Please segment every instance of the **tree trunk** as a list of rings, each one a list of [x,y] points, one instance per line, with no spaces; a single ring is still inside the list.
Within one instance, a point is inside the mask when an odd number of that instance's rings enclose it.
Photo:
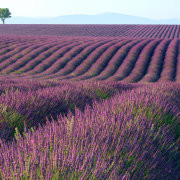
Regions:
[[[5,20],[6,19],[2,18],[1,19],[3,23],[4,24],[5,24]]]

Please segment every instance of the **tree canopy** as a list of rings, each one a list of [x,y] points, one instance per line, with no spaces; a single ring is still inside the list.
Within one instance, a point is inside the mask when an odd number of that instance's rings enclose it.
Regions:
[[[5,19],[8,18],[12,17],[10,16],[11,14],[8,8],[0,8],[0,19],[2,20],[3,24],[5,23]]]

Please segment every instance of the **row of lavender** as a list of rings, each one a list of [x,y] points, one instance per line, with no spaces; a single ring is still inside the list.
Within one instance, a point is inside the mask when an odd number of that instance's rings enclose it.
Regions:
[[[180,175],[178,172],[179,165],[177,161],[179,151],[178,147],[179,141],[180,97],[180,86],[176,83],[154,83],[153,85],[127,84],[127,85],[116,82],[94,82],[90,81],[82,82],[51,81],[35,80],[17,80],[8,78],[0,78],[1,90],[1,123],[1,130],[6,130],[6,138],[8,133],[11,134],[14,128],[19,127],[15,131],[15,139],[7,140],[0,139],[0,179],[22,179],[26,178],[31,179],[116,179],[178,179]],[[18,130],[23,133],[23,137],[20,136]]]
[[[8,74],[12,74],[14,77],[17,73],[19,77],[48,78],[79,80],[87,80],[85,79],[131,82],[140,82],[173,81],[180,82],[180,40],[178,39],[171,40],[167,39],[140,39],[108,38],[78,38],[62,37],[56,38],[14,37],[4,37],[1,39],[0,62],[0,71],[1,75]]]
[[[83,111],[87,104],[91,105],[94,100],[98,101],[99,100],[107,98],[118,92],[119,87],[117,90],[118,84],[117,86],[115,82],[111,87],[102,85],[98,86],[98,85],[89,84],[81,85],[83,83],[60,83],[56,80],[52,80],[47,81],[43,80],[11,79],[10,77],[2,77],[0,80],[0,92],[1,96],[0,100],[1,108],[1,119],[4,119],[0,124],[1,129],[0,134],[0,138],[6,138],[6,140],[12,140],[14,132],[15,125],[18,126],[22,133],[24,123],[22,122],[27,119],[27,124],[32,127],[33,126],[37,127],[39,123],[43,123],[46,121],[46,117],[50,117],[50,115],[55,119],[58,113],[67,114],[68,110],[74,111],[75,106]],[[126,87],[122,85],[120,91],[132,88],[130,85]],[[17,120],[19,124],[17,125]]]
[[[104,37],[117,37],[150,38],[170,38],[168,39],[180,38],[180,25],[130,25],[124,24],[122,25],[0,25],[0,34],[3,35],[38,35],[43,36],[41,35],[48,36],[77,36]]]

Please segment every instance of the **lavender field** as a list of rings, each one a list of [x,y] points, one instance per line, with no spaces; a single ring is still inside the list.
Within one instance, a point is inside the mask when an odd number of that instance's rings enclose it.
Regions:
[[[165,81],[180,82],[180,39],[138,39],[126,38],[90,37],[50,37],[32,36],[28,37],[20,36],[1,36],[0,43],[1,48],[0,53],[0,76],[9,75],[13,77],[24,77],[49,79],[54,78],[61,80],[66,79],[74,81],[85,80],[89,79],[94,80],[121,81],[126,83],[143,82],[160,82]]]
[[[3,35],[38,35],[43,36],[41,35],[48,36],[75,36],[96,37],[121,37],[142,38],[160,38],[165,39],[163,38],[171,39],[180,38],[180,25],[139,25],[135,24],[131,25],[129,24],[113,25],[101,24],[103,25],[83,24],[66,24],[62,25],[56,24],[17,24],[19,25],[13,24],[8,24],[4,25],[0,25],[0,34]]]
[[[180,178],[179,150],[180,106],[180,26],[176,25],[47,25],[6,25],[0,27],[0,180],[18,179],[41,179],[49,180],[68,179],[93,180],[97,179],[108,180],[166,179],[175,180]]]

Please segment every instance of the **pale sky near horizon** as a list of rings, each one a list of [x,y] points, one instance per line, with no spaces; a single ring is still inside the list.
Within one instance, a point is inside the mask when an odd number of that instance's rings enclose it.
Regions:
[[[153,19],[180,19],[180,0],[0,0],[1,8],[8,8],[12,14],[12,16],[35,17],[55,17],[64,15],[85,14],[97,14],[109,12],[114,13],[118,13],[128,15],[138,16]]]

